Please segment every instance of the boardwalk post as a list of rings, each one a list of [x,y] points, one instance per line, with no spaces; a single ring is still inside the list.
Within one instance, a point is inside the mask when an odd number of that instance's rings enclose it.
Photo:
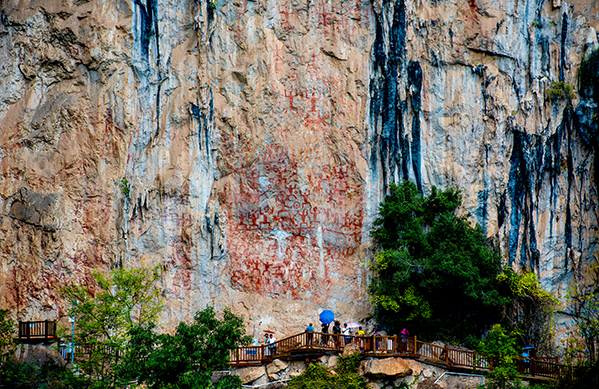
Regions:
[[[413,347],[412,354],[416,354],[417,350],[417,336],[414,336],[413,341]]]

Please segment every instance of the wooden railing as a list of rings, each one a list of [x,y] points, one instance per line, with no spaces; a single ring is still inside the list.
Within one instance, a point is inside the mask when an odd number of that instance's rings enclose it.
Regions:
[[[49,321],[39,321],[19,322],[19,332],[18,337],[21,342],[39,341],[52,342],[56,340],[56,321]]]
[[[376,357],[395,356],[417,358],[445,365],[449,368],[455,368],[481,372],[493,370],[494,365],[493,360],[490,356],[473,351],[453,348],[420,341],[415,337],[389,336],[351,336],[304,332],[278,341],[271,345],[241,347],[231,352],[230,365],[237,366],[258,365],[270,362],[276,358],[286,357],[292,354],[313,353],[341,353],[347,344],[352,343],[356,344],[364,355]],[[522,359],[518,359],[517,368],[520,373],[527,374],[555,379],[571,372],[569,367],[558,363],[556,357],[531,357],[528,364]]]

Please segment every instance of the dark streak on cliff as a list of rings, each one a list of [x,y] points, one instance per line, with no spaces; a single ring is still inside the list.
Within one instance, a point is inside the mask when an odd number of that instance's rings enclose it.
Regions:
[[[408,85],[410,92],[410,97],[413,111],[412,130],[412,137],[411,151],[412,167],[415,179],[418,188],[422,193],[421,164],[421,146],[420,142],[421,136],[420,118],[421,104],[422,74],[422,70],[420,64],[415,61],[410,61],[408,68]]]
[[[383,190],[387,191],[388,184],[398,179],[403,180],[413,177],[419,189],[422,190],[421,166],[420,121],[422,78],[422,70],[418,62],[412,60],[406,67],[405,60],[405,42],[406,26],[404,1],[385,1],[381,6],[381,14],[375,12],[376,32],[372,55],[372,76],[370,84],[370,113],[372,132],[371,144],[373,148],[370,160],[372,174],[376,180],[380,171]],[[401,77],[406,77],[407,85],[413,113],[411,136],[407,136],[404,126],[404,119],[408,114],[409,101],[401,100],[399,90]]]
[[[210,93],[210,98],[208,110],[207,114],[195,104],[191,102],[191,114],[195,117],[198,122],[198,145],[200,150],[205,149],[206,157],[209,161],[211,152],[210,132],[212,127],[211,125],[213,121],[213,104],[212,93]],[[204,145],[202,145],[202,141],[204,141]]]
[[[146,0],[145,4],[140,0],[133,0],[139,9],[140,19],[140,37],[139,41],[142,60],[149,64],[150,58],[150,45],[153,38],[155,45],[155,52],[156,60],[155,65],[158,72],[158,84],[155,98],[156,102],[155,112],[156,116],[156,130],[154,136],[158,136],[160,129],[160,109],[161,81],[163,77],[160,64],[161,57],[159,35],[160,34],[157,13],[157,4],[156,0]]]
[[[559,81],[565,81],[565,76],[564,71],[566,63],[566,43],[568,27],[568,16],[566,12],[564,12],[562,18],[561,38],[560,55],[559,77]]]

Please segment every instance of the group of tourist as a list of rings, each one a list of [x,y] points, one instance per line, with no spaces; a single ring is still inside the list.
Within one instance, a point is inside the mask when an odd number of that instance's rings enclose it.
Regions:
[[[349,344],[353,341],[362,349],[370,349],[372,345],[372,340],[368,337],[384,335],[380,333],[378,327],[374,327],[373,332],[367,335],[362,326],[358,326],[354,333],[348,323],[344,323],[342,328],[340,321],[334,320],[332,328],[332,332],[330,332],[330,324],[321,323],[320,337],[316,340],[318,345],[326,347],[330,341],[334,342],[335,347],[339,349],[343,342],[344,346]],[[266,348],[266,355],[276,355],[276,339],[272,331],[266,331],[264,341]],[[314,345],[314,336],[315,328],[311,322],[305,329],[307,338],[307,344],[311,346]],[[405,327],[401,332],[403,347],[407,347],[407,339],[410,335]],[[379,349],[379,339],[377,339],[376,348]]]
[[[333,324],[332,332],[335,343],[338,346],[340,342],[340,335],[343,335],[343,340],[346,345],[350,343],[352,339],[352,332],[351,328],[349,328],[347,323],[344,323],[343,330],[339,321],[335,320]],[[322,333],[319,344],[324,345],[328,344],[329,340],[329,330],[330,324],[321,323],[321,333]],[[315,330],[313,323],[309,323],[309,324],[306,328],[308,344],[313,345],[313,334]],[[364,336],[365,334],[362,327],[360,326],[354,335],[359,336]],[[373,335],[378,335],[378,330],[376,326]]]
[[[268,331],[265,335],[264,344],[267,345],[266,351],[268,356],[269,355],[275,355],[276,353],[276,338],[275,338],[273,333],[268,333]]]

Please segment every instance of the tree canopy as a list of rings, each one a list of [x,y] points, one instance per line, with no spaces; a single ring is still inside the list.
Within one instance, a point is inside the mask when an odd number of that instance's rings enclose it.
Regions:
[[[96,378],[92,383],[97,387],[113,387],[119,379],[114,373],[114,367],[118,360],[118,355],[124,351],[129,340],[128,331],[135,326],[150,323],[155,323],[162,309],[162,299],[159,291],[154,285],[159,276],[158,268],[149,269],[145,268],[133,269],[121,268],[111,271],[108,275],[98,272],[94,273],[96,285],[95,292],[90,294],[91,285],[75,285],[65,288],[66,297],[72,302],[71,315],[75,320],[75,345],[84,346],[87,355],[78,364],[83,373]],[[63,337],[71,339],[68,328]]]
[[[429,339],[464,339],[471,335],[477,336],[500,319],[501,312],[498,308],[510,302],[508,287],[497,280],[497,276],[501,271],[501,256],[491,247],[480,226],[470,224],[465,217],[456,215],[456,210],[461,204],[461,192],[453,187],[442,192],[433,186],[429,196],[423,196],[412,182],[405,181],[401,185],[390,185],[390,193],[380,205],[378,217],[375,221],[372,235],[380,245],[381,249],[372,263],[374,274],[369,290],[378,321],[394,332],[406,326],[411,332]]]
[[[228,376],[214,385],[210,381],[211,374],[216,370],[228,368],[230,351],[249,342],[251,337],[245,335],[245,329],[242,318],[225,309],[222,320],[217,318],[213,307],[209,306],[195,314],[193,322],[189,324],[181,321],[174,334],[157,334],[154,326],[137,326],[131,329],[129,346],[119,368],[119,374],[125,381],[134,379],[152,388],[206,389],[211,388],[227,389],[242,387],[238,376]]]

